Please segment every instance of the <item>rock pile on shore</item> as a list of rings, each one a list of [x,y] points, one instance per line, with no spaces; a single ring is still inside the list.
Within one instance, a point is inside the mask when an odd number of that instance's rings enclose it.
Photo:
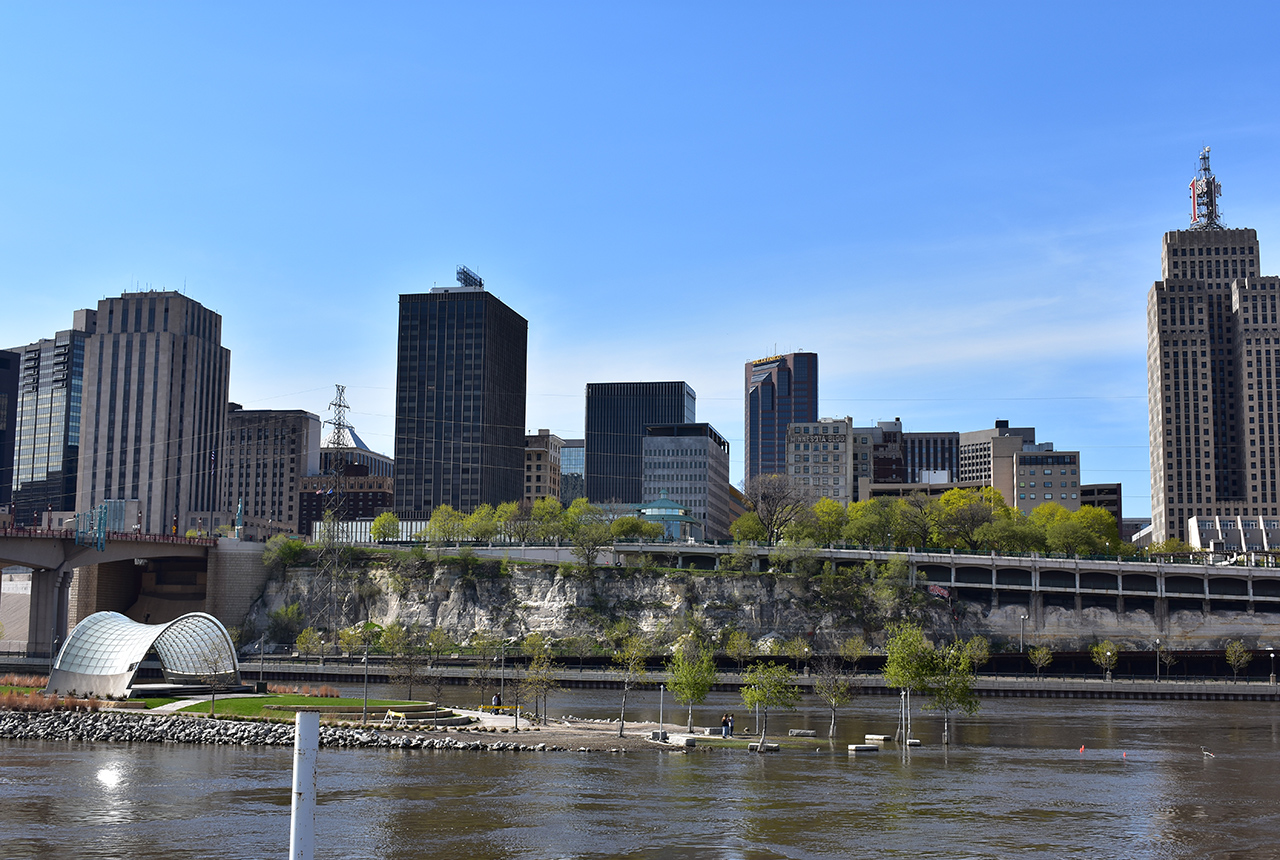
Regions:
[[[213,744],[253,746],[291,746],[294,742],[294,725],[286,723],[250,722],[205,719],[181,715],[148,715],[123,712],[101,711],[97,712],[0,712],[0,738],[72,741]],[[486,751],[519,751],[540,752],[568,749],[543,743],[525,744],[508,741],[464,741],[449,737],[426,737],[413,733],[384,733],[372,730],[330,727],[321,725],[319,735],[320,747],[354,748],[360,747],[418,749],[448,749]]]

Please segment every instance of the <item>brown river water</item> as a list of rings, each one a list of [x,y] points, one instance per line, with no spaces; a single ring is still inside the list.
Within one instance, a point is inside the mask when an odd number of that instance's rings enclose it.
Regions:
[[[837,739],[816,749],[758,756],[739,751],[611,753],[322,750],[318,757],[317,858],[719,858],[749,860],[856,857],[965,858],[1052,857],[1113,858],[1280,858],[1280,704],[1244,702],[1150,702],[986,699],[979,715],[958,720],[957,744],[943,749],[938,717],[916,711],[913,725],[923,747],[851,758],[845,747],[868,733],[893,734],[898,700],[869,696],[840,711]],[[262,858],[287,856],[292,749],[0,741],[0,858]],[[553,696],[550,713],[599,718],[617,716],[618,694],[594,689]],[[809,700],[797,712],[771,715],[771,737],[795,728],[827,729],[827,713]],[[716,693],[694,716],[704,726],[734,709],[740,734],[754,728],[736,696]],[[658,693],[631,693],[628,718],[657,720]],[[666,697],[663,715],[672,728],[685,717]]]

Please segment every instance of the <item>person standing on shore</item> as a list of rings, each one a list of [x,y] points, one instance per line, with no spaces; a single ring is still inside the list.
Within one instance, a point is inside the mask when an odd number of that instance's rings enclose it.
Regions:
[[[732,737],[734,733],[734,715],[730,713],[727,718],[727,736]]]
[[[729,718],[728,714],[722,714],[721,726],[722,732],[722,737],[727,738],[729,735]]]

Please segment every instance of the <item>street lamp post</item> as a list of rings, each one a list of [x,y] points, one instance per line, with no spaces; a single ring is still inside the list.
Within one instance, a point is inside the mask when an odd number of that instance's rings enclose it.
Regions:
[[[1024,648],[1024,622],[1030,617],[1024,613],[1019,616],[1019,652],[1023,654]]]
[[[1158,684],[1159,679],[1160,665],[1160,639],[1156,637],[1155,642],[1156,657],[1155,664],[1155,679]]]
[[[1274,665],[1275,652],[1273,646],[1268,646],[1267,650],[1270,658],[1270,673],[1269,680],[1271,685],[1276,685],[1275,663]]]
[[[1105,680],[1110,683],[1111,680],[1111,662],[1112,652],[1107,650],[1106,655],[1106,673]]]

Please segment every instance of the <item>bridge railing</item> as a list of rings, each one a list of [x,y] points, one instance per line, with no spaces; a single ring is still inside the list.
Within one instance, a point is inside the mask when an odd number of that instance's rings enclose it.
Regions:
[[[105,534],[106,540],[183,545],[216,546],[218,538],[189,538],[184,536],[123,531],[119,532],[112,531]],[[76,536],[75,529],[45,529],[29,527],[0,527],[0,537],[74,540]]]

